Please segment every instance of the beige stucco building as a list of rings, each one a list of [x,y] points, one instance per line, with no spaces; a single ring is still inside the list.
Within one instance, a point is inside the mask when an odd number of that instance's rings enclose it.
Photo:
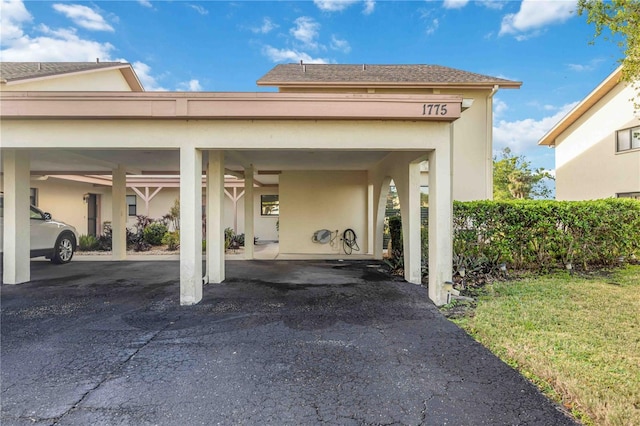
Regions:
[[[127,196],[136,195],[136,208],[153,217],[166,212],[178,193],[181,207],[180,238],[181,304],[195,304],[202,298],[202,284],[225,280],[223,229],[239,219],[248,242],[255,236],[269,238],[278,220],[281,255],[327,257],[345,254],[332,246],[311,241],[316,229],[355,230],[363,257],[381,258],[384,204],[391,179],[395,182],[402,208],[406,280],[417,283],[421,282],[420,225],[420,188],[425,184],[424,165],[428,168],[429,204],[429,295],[437,305],[446,302],[445,282],[451,280],[451,230],[452,194],[459,199],[491,198],[491,101],[498,87],[519,87],[520,83],[436,66],[354,66],[295,64],[276,67],[257,83],[279,87],[279,93],[144,93],[129,64],[58,64],[32,63],[8,77],[2,64],[1,122],[4,206],[4,284],[29,281],[28,239],[21,235],[28,227],[23,209],[29,202],[30,188],[38,188],[38,204],[63,220],[57,209],[88,215],[88,205],[99,199],[95,222],[111,221],[114,232],[112,257],[117,260],[126,258],[125,228],[130,222]],[[263,215],[262,196],[278,196],[278,215]],[[206,270],[201,269],[202,214],[206,217]],[[246,245],[245,257],[253,258],[252,244]],[[66,82],[59,90],[55,84],[58,77]],[[83,82],[74,89],[73,79]],[[164,204],[167,210],[153,210]],[[241,210],[242,216],[228,213]],[[83,83],[93,78],[97,84]]]
[[[638,99],[633,87],[620,80],[622,67],[620,67],[609,76],[557,124],[539,141],[539,145],[555,148],[556,174],[556,200],[584,200],[617,197],[630,197],[640,199],[640,120],[634,108],[633,98]]]

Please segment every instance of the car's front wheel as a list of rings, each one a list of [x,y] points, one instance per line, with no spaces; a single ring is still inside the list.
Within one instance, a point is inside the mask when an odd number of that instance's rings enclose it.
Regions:
[[[73,256],[75,248],[75,239],[71,234],[65,233],[59,236],[54,247],[53,255],[51,258],[51,262],[57,264],[62,264],[70,262]]]

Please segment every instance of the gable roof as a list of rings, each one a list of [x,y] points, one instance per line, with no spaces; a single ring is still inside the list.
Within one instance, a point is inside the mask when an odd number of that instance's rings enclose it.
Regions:
[[[559,136],[573,124],[594,105],[612,90],[620,81],[622,74],[622,65],[612,73],[595,89],[577,105],[552,128],[538,141],[538,145],[555,146],[557,137]]]
[[[478,74],[438,65],[377,65],[361,64],[357,65],[337,64],[279,64],[257,81],[258,86],[299,87],[411,87],[436,88],[492,88],[496,85],[505,88],[519,88],[523,83],[500,78]]]
[[[30,80],[37,80],[50,78],[62,75],[70,75],[94,72],[112,69],[119,69],[125,79],[133,91],[145,91],[131,65],[127,63],[117,62],[0,62],[0,84],[16,84],[26,82]]]

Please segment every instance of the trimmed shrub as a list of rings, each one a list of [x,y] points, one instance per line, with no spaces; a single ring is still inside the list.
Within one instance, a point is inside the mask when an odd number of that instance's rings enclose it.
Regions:
[[[80,235],[78,243],[78,251],[92,251],[97,249],[99,244],[98,237],[91,235]]]
[[[167,250],[172,251],[174,251],[178,249],[180,245],[180,238],[179,231],[176,231],[172,232],[166,232],[162,239],[162,244],[168,245],[167,246]]]
[[[159,222],[154,222],[146,226],[143,230],[143,241],[153,246],[157,246],[162,244],[162,240],[164,236],[167,232],[167,226]]]
[[[596,266],[613,266],[621,259],[640,254],[640,201],[628,199],[605,199],[590,201],[562,201],[540,200],[454,202],[454,256],[464,256],[474,258],[483,258],[493,262],[503,262],[516,269],[545,270],[562,267],[569,263],[584,269]]]

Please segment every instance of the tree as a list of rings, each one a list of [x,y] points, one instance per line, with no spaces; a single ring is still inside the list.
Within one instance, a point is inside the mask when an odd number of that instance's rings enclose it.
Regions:
[[[542,198],[549,198],[552,194],[552,190],[545,185],[545,179],[554,180],[553,176],[548,172],[541,168],[532,170],[530,162],[526,161],[524,156],[517,156],[511,152],[510,148],[504,148],[499,159],[496,155],[494,158],[493,179],[494,183],[493,194],[495,200],[525,199]]]
[[[640,93],[640,0],[613,0],[609,1],[597,0],[578,0],[578,15],[586,14],[588,23],[595,25],[595,38],[599,37],[605,27],[610,30],[612,39],[617,36],[622,37],[617,43],[624,53],[624,58],[619,61],[623,64],[622,73],[622,80],[629,83]],[[640,104],[636,103],[636,109],[640,108]]]

